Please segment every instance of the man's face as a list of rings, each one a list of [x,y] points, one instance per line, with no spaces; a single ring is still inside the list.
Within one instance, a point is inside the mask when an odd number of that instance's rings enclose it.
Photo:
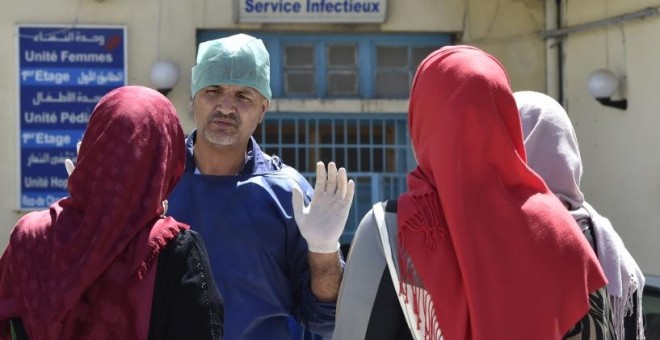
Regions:
[[[197,128],[198,138],[204,138],[217,148],[245,147],[250,137],[263,118],[269,103],[259,92],[250,87],[235,85],[206,86],[196,94],[193,100],[193,110]]]

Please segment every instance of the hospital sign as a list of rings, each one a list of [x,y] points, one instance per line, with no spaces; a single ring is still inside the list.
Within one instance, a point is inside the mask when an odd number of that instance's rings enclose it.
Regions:
[[[381,23],[385,21],[387,0],[235,0],[237,5],[237,21],[248,23]]]
[[[60,198],[67,196],[67,175],[64,165],[66,158],[76,160],[76,144],[81,138],[93,109],[103,95],[115,88],[126,85],[126,29],[122,26],[54,26],[23,25],[17,26],[18,48],[19,144],[20,157],[19,168],[20,178],[18,206],[20,210],[45,208]]]

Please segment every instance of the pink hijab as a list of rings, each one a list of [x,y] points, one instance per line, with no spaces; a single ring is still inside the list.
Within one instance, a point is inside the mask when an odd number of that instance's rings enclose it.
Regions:
[[[549,188],[560,200],[568,205],[572,216],[577,220],[590,217],[593,224],[598,259],[608,280],[607,292],[612,304],[613,318],[617,339],[623,339],[625,335],[625,324],[624,319],[636,306],[637,339],[644,339],[642,301],[645,278],[641,269],[627,249],[623,241],[612,225],[608,218],[601,215],[588,203],[580,189],[580,183],[583,170],[577,137],[569,116],[559,103],[545,94],[531,91],[520,91],[513,94],[521,116],[525,146],[528,156],[528,165],[543,178]],[[632,301],[636,292],[636,301]]]
[[[423,290],[431,296],[432,305],[423,299],[414,298],[414,308],[430,318],[423,324],[438,325],[445,339],[536,339],[559,339],[587,313],[589,306],[588,295],[607,283],[596,257],[571,216],[538,176],[527,167],[519,116],[505,70],[495,58],[476,48],[467,46],[449,46],[432,53],[420,64],[412,88],[409,110],[410,135],[419,165],[408,176],[409,191],[401,195],[399,202],[398,225],[399,259],[403,280],[413,285],[413,296],[421,296]],[[429,329],[426,336],[431,338],[436,331]]]
[[[76,167],[68,181],[70,196],[51,205],[50,209],[29,213],[19,220],[12,233],[9,245],[0,259],[0,320],[21,317],[30,339],[79,339],[83,338],[146,339],[148,333],[157,257],[161,249],[182,230],[188,227],[172,219],[160,216],[165,212],[161,201],[166,199],[183,172],[185,159],[183,134],[175,109],[167,99],[156,91],[139,86],[129,86],[116,89],[104,96],[93,111],[83,138]]]

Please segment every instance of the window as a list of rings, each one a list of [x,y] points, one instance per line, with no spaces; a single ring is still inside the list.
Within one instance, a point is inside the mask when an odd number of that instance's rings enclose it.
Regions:
[[[255,138],[264,150],[278,155],[289,164],[294,164],[302,171],[316,171],[315,163],[320,160],[325,162],[334,161],[355,172],[372,172],[389,173],[406,172],[408,168],[405,157],[408,147],[408,141],[405,136],[406,118],[404,114],[392,116],[376,115],[371,116],[335,115],[328,117],[300,117],[279,114],[275,117],[267,115],[264,122],[255,134]]]
[[[451,43],[451,36],[444,34],[381,34],[373,33],[351,34],[328,34],[252,32],[250,34],[263,40],[269,52],[271,61],[271,86],[274,98],[317,98],[404,99],[408,97],[412,79],[418,65],[431,51]],[[199,31],[197,41],[204,41],[230,35],[235,32]]]
[[[289,95],[313,95],[316,91],[315,87],[314,56],[314,46],[306,45],[284,45],[284,75],[285,93]]]
[[[356,96],[358,92],[357,50],[356,45],[354,44],[336,45],[332,44],[327,46],[327,89],[329,97],[337,95],[344,96]]]
[[[341,239],[342,244],[349,244],[362,217],[371,207],[374,202],[397,197],[406,187],[406,174],[414,165],[406,132],[407,121],[406,114],[392,115],[378,115],[374,114],[359,116],[345,114],[319,115],[301,117],[294,114],[267,115],[263,122],[253,135],[265,153],[278,155],[286,164],[296,167],[313,185],[315,181],[316,162],[320,160],[325,162],[334,161],[348,170],[350,178],[356,182],[356,193],[345,231]]]
[[[391,46],[377,46],[376,50],[375,97],[380,98],[404,98],[409,95],[411,83],[417,68],[423,59],[435,49],[434,47]]]

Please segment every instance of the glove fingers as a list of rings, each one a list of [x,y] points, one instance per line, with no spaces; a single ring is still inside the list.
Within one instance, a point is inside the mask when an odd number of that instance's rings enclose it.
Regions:
[[[334,194],[336,193],[338,184],[338,173],[336,165],[333,161],[328,164],[328,171],[326,187],[325,189],[327,193],[335,195]]]
[[[71,175],[75,168],[74,164],[73,163],[70,159],[65,159],[65,160],[64,164],[68,175],[69,177]]]
[[[347,188],[347,174],[346,170],[343,167],[338,170],[338,175],[337,192],[340,198],[342,199],[345,197]]]
[[[304,204],[304,200],[302,192],[296,187],[295,186],[292,190],[292,206],[295,220],[297,221],[301,218],[303,214]]]
[[[314,189],[314,194],[321,194],[325,191],[326,187],[326,182],[327,176],[325,166],[323,162],[319,161],[317,164],[316,177],[316,181]]]
[[[353,203],[352,202],[354,196],[355,188],[355,184],[353,180],[352,179],[348,181],[346,187],[346,193],[344,197],[344,201]],[[350,208],[350,203],[349,206]]]

